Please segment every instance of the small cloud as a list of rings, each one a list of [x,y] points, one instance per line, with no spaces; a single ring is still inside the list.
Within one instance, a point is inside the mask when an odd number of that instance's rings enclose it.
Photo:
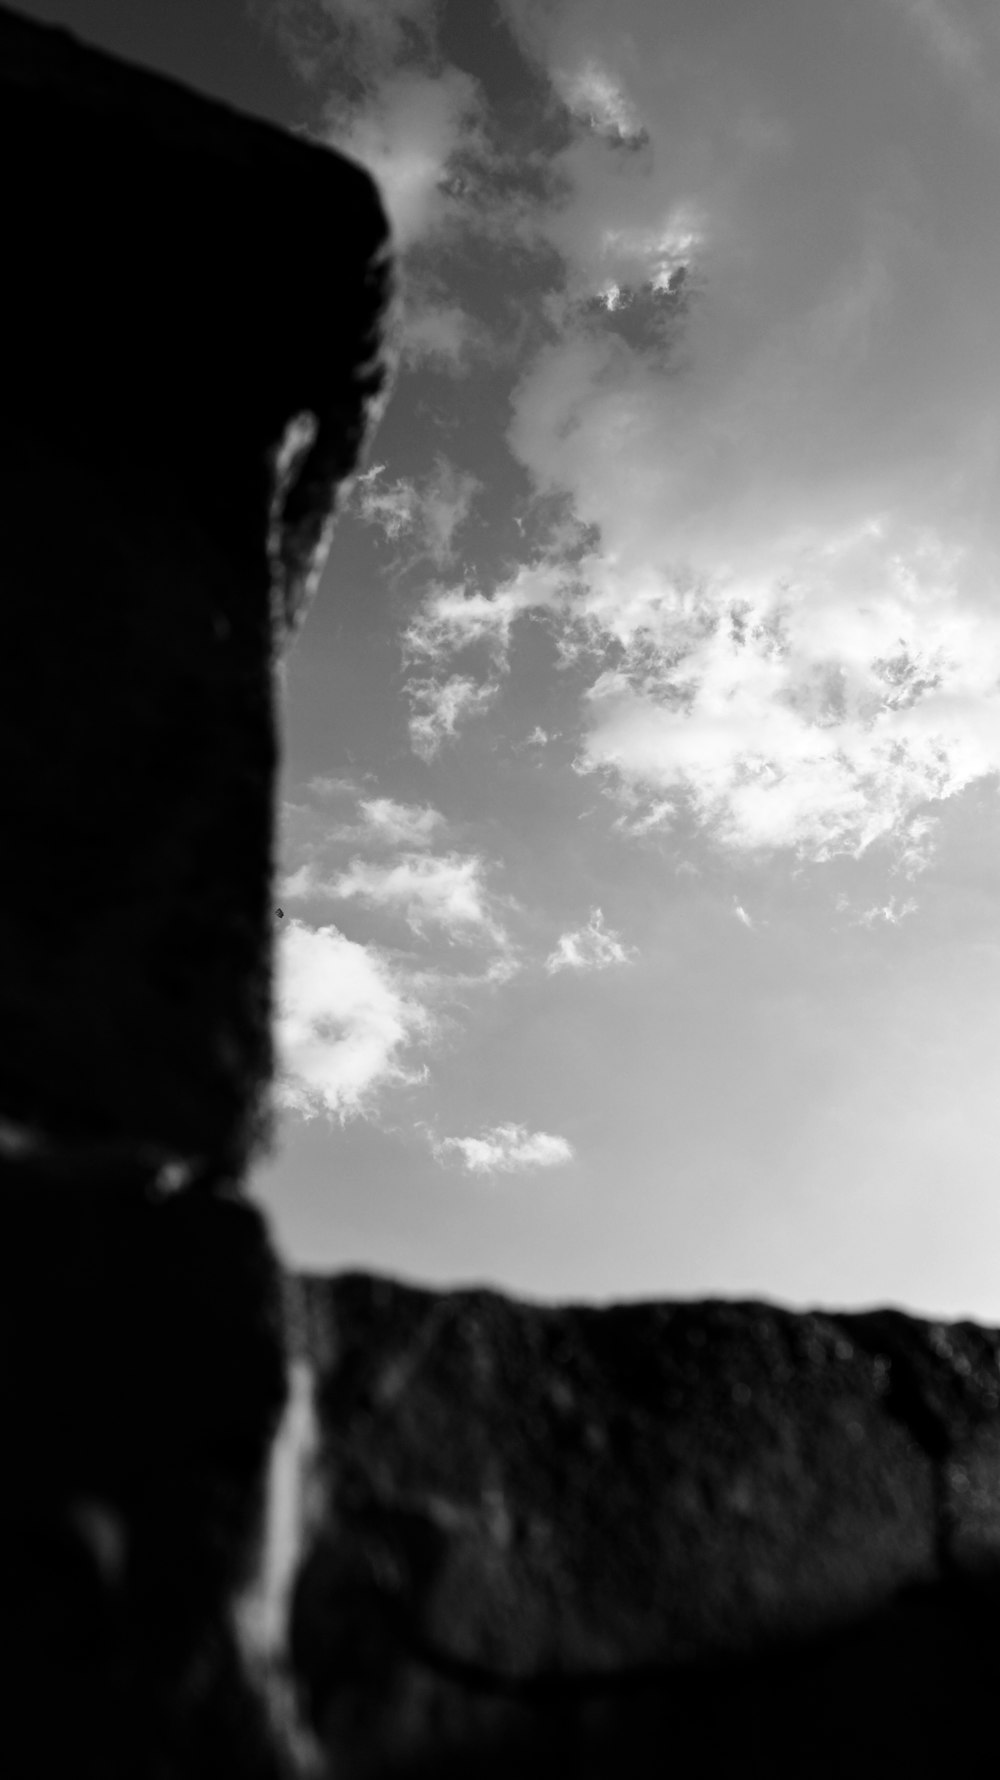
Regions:
[[[733,906],[733,913],[736,919],[748,929],[754,930],[754,922],[745,909],[739,902],[734,899]]]
[[[360,162],[376,178],[389,216],[397,248],[405,250],[452,227],[465,214],[459,187],[447,177],[458,155],[473,153],[480,143],[477,121],[480,103],[476,81],[452,65],[430,73],[405,68],[383,77],[361,106],[352,108],[331,104],[327,141]]]
[[[419,499],[415,485],[411,479],[399,478],[389,484],[381,485],[379,480],[385,472],[385,464],[376,464],[358,476],[355,485],[362,518],[370,524],[376,525],[391,542],[416,527]]]
[[[314,861],[306,861],[292,873],[286,875],[281,879],[280,893],[287,900],[304,899],[318,893],[322,893],[322,883]]]
[[[616,141],[633,145],[646,139],[638,115],[620,83],[610,71],[593,60],[589,60],[569,74],[554,72],[554,80],[568,109],[597,133]]]
[[[630,806],[612,823],[615,830],[632,838],[641,838],[652,833],[664,832],[673,826],[677,813],[677,804],[671,799],[632,798],[626,788],[620,800]]]
[[[350,940],[334,926],[312,928],[293,918],[282,923],[278,948],[278,1006],[275,1035],[280,1067],[274,1096],[278,1105],[309,1119],[322,1115],[341,1123],[366,1112],[376,1091],[388,1083],[421,1079],[418,1074],[405,1068],[400,1058],[409,1044],[430,1034],[430,1020],[426,1010],[408,995],[402,978],[383,951]]]
[[[620,936],[604,926],[604,918],[600,908],[594,908],[586,926],[578,930],[564,933],[560,938],[555,949],[546,960],[545,967],[550,975],[563,969],[596,970],[631,962],[637,954],[635,948],[627,948],[621,941]]]
[[[525,1126],[510,1123],[497,1126],[484,1132],[478,1137],[452,1137],[431,1140],[435,1158],[443,1162],[453,1155],[458,1155],[467,1172],[477,1175],[514,1172],[526,1169],[555,1166],[570,1161],[574,1154],[571,1144],[563,1137],[542,1132],[529,1132]]]
[[[356,479],[356,498],[363,520],[378,527],[390,542],[406,540],[414,546],[415,559],[426,555],[441,566],[453,556],[455,534],[468,518],[473,502],[482,485],[472,473],[462,472],[440,457],[432,473],[419,485],[411,479],[402,477],[390,482],[382,482],[386,465],[375,464]]]
[[[915,898],[909,898],[898,904],[895,897],[891,897],[886,904],[872,906],[854,918],[850,924],[863,926],[870,930],[880,924],[897,925],[908,916],[916,912],[919,906]],[[839,898],[837,908],[842,909],[849,906],[846,898]]]
[[[333,797],[356,794],[357,787],[351,779],[342,777],[323,775],[315,775],[307,783],[307,790],[315,796],[324,797]]]
[[[455,736],[459,722],[482,713],[493,703],[499,691],[497,682],[480,683],[469,677],[455,674],[443,681],[433,678],[422,681],[410,680],[405,687],[413,709],[409,725],[411,744],[414,753],[428,761],[436,755],[444,741]]]
[[[484,345],[482,333],[468,313],[456,304],[428,302],[411,309],[404,315],[402,327],[402,351],[405,362],[411,367],[425,364],[435,370],[458,376],[466,371],[474,354],[482,350]]]
[[[360,800],[359,805],[367,837],[389,845],[418,849],[431,845],[436,834],[446,826],[444,817],[431,806],[403,804],[387,797]]]
[[[483,880],[483,861],[477,856],[452,853],[437,857],[411,852],[386,865],[357,859],[326,887],[327,894],[342,899],[355,898],[367,905],[400,913],[413,932],[421,935],[429,925],[443,929],[451,939],[485,934],[498,944],[504,941],[504,932],[489,912]]]

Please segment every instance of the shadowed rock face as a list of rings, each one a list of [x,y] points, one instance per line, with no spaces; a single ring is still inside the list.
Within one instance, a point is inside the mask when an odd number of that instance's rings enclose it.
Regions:
[[[262,1220],[254,1209],[220,1193],[157,1195],[107,1171],[96,1190],[83,1181],[72,1191],[36,1170],[1,1175],[6,1228],[18,1238],[5,1252],[0,1308],[0,1336],[6,1356],[1,1410],[9,1444],[0,1495],[7,1531],[3,1577],[8,1746],[30,1753],[30,1773],[114,1777],[211,1774],[221,1756],[236,1777],[282,1773],[267,1733],[264,1707],[248,1684],[230,1612],[256,1561],[268,1451],[286,1396],[282,1285]]]
[[[324,1518],[298,1585],[292,1644],[315,1724],[338,1775],[557,1772],[598,1776],[665,1771],[810,1775],[940,1774],[985,1731],[1000,1667],[1000,1333],[969,1324],[935,1325],[896,1313],[798,1314],[761,1303],[675,1303],[543,1309],[483,1291],[433,1293],[358,1274],[307,1281],[308,1341],[317,1370]]]
[[[0,142],[6,179],[0,560],[4,563],[4,632],[0,660],[6,870],[0,883],[0,1116],[67,1141],[140,1143],[165,1155],[239,1170],[266,1129],[265,1087],[270,1071],[271,862],[275,763],[274,656],[302,609],[321,560],[338,482],[352,467],[384,373],[374,357],[387,296],[384,216],[368,176],[342,159],[0,11]]]
[[[0,137],[4,182],[4,363],[0,426],[0,560],[3,566],[0,786],[6,864],[0,883],[0,1182],[4,1211],[0,1330],[6,1362],[0,1413],[8,1441],[0,1494],[4,1525],[5,1751],[23,1750],[24,1774],[134,1780],[274,1780],[289,1761],[249,1674],[234,1604],[255,1569],[272,1439],[287,1395],[283,1285],[262,1217],[240,1198],[241,1172],[266,1133],[270,1065],[275,664],[320,569],[339,480],[351,470],[384,378],[376,353],[387,301],[386,223],[373,185],[357,167],[0,10]]]

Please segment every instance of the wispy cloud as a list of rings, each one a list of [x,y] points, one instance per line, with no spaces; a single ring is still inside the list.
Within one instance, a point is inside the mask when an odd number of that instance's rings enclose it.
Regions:
[[[459,724],[483,713],[494,703],[499,692],[497,681],[478,681],[467,675],[453,674],[442,680],[436,676],[409,680],[405,687],[412,709],[409,725],[410,741],[414,753],[428,761],[434,758],[443,743],[456,737]]]
[[[408,545],[412,553],[411,563],[424,555],[441,566],[453,555],[455,535],[468,518],[472,503],[482,484],[469,472],[461,472],[441,457],[430,474],[420,482],[404,477],[385,481],[385,464],[376,464],[356,478],[356,501],[362,518],[379,528],[388,540]]]
[[[605,926],[603,914],[599,907],[594,907],[584,928],[563,933],[544,964],[549,975],[565,969],[580,971],[605,969],[610,966],[630,963],[637,955],[636,950],[623,944],[620,935]]]
[[[565,607],[571,591],[565,566],[542,560],[521,568],[488,594],[463,582],[448,586],[432,585],[402,636],[405,655],[412,659],[426,658],[441,664],[463,650],[482,645],[495,668],[503,670],[507,665],[512,624],[522,615],[550,610],[559,614]]]
[[[466,1171],[475,1175],[518,1172],[524,1170],[556,1166],[572,1160],[574,1152],[571,1144],[564,1137],[543,1132],[530,1132],[525,1126],[511,1123],[496,1126],[472,1137],[450,1137],[432,1139],[432,1148],[437,1159],[442,1162],[458,1157]]]
[[[911,897],[904,900],[890,897],[886,903],[872,905],[851,917],[850,925],[861,926],[871,929],[880,925],[897,925],[903,920],[917,911],[919,905],[916,899]],[[848,913],[852,907],[849,896],[839,896],[836,906],[839,913]]]
[[[417,850],[432,845],[436,836],[447,827],[444,816],[431,806],[406,804],[387,797],[361,799],[358,806],[363,820],[363,831],[367,839]]]
[[[736,919],[748,929],[753,930],[755,925],[754,921],[743,906],[734,898],[733,905],[733,914]]]
[[[496,943],[503,943],[503,930],[491,910],[484,880],[484,862],[479,856],[458,854],[433,855],[411,852],[387,863],[353,859],[346,870],[330,880],[325,893],[339,899],[355,899],[370,906],[399,913],[414,933],[423,934],[429,926],[441,929],[451,940],[487,937]]]
[[[482,326],[458,303],[415,297],[411,293],[404,310],[401,324],[402,338],[401,349],[405,363],[412,368],[421,365],[455,376],[467,371],[476,356],[489,351],[489,341]]]
[[[786,849],[818,861],[887,842],[914,872],[929,857],[925,807],[1000,769],[1000,521],[995,497],[1000,441],[990,378],[1000,277],[1000,187],[996,175],[1000,37],[988,9],[926,0],[790,9],[786,0],[663,8],[658,0],[503,1],[502,16],[568,120],[524,232],[558,268],[544,297],[545,339],[533,346],[514,392],[508,443],[541,500],[560,500],[588,549],[568,552],[559,539],[491,587],[433,588],[407,632],[408,653],[433,665],[434,677],[412,683],[414,748],[429,760],[464,719],[492,702],[515,622],[544,613],[565,659],[591,665],[581,710],[580,770],[596,773],[623,813],[622,833],[640,835],[685,812],[728,850]],[[333,22],[342,72],[328,59],[331,133],[382,176],[404,244],[484,229],[506,202],[482,172],[497,154],[482,92],[442,54],[431,3],[374,8],[367,24],[354,0],[317,0],[294,15]],[[372,509],[387,527],[416,525],[418,491],[395,479]],[[450,669],[463,649],[481,644],[491,661],[487,684]],[[440,316],[426,325],[449,352],[460,322]],[[433,548],[445,553],[455,532],[445,506]]]
[[[321,1115],[341,1121],[367,1112],[379,1090],[389,1084],[419,1079],[418,1074],[403,1061],[410,1045],[431,1035],[429,1012],[408,994],[406,984],[386,952],[350,940],[334,926],[312,927],[291,918],[282,925],[278,947],[276,1043],[280,1067],[275,1092],[276,1103],[308,1120]]]
[[[477,83],[465,72],[442,60],[436,46],[436,0],[379,0],[378,6],[351,0],[276,0],[277,25],[285,46],[303,76],[324,88],[325,98],[322,134],[328,142],[366,165],[378,179],[398,247],[405,250],[456,227],[470,209],[458,173],[472,156],[489,160],[481,126],[482,103]]]
[[[549,238],[563,256],[566,299],[558,337],[539,352],[516,391],[510,441],[542,492],[562,492],[597,537],[574,614],[605,634],[607,661],[590,688],[582,764],[602,774],[610,793],[673,799],[730,849],[785,847],[818,860],[887,840],[905,850],[921,805],[1000,767],[1000,628],[993,596],[1000,556],[995,489],[1000,435],[981,368],[990,363],[1000,264],[995,120],[969,98],[1000,83],[1000,36],[979,10],[913,0],[856,9],[723,6],[724,27],[695,3],[666,14],[654,0],[629,0],[612,15],[592,0],[570,0],[542,9],[509,0],[506,12],[581,124],[557,162],[567,187]],[[640,153],[605,145],[615,136],[642,143]]]
[[[784,849],[817,862],[884,844],[912,876],[932,854],[925,807],[1000,769],[999,431],[990,379],[1000,278],[1000,184],[996,177],[1000,36],[989,7],[932,0],[878,0],[864,7],[756,4],[589,0],[503,0],[498,12],[563,121],[544,157],[507,137],[478,85],[449,60],[433,0],[399,0],[363,11],[359,0],[284,0],[285,33],[328,92],[326,132],[381,177],[405,253],[433,242],[438,255],[510,222],[510,177],[519,176],[518,247],[541,250],[540,325],[520,359],[506,438],[537,499],[531,537],[544,537],[543,513],[560,510],[544,546],[494,580],[432,587],[405,633],[414,751],[430,761],[468,718],[493,706],[516,623],[541,615],[580,681],[578,770],[594,774],[621,812],[621,833],[640,838],[685,815],[730,852]],[[365,487],[371,521],[442,563],[452,550],[467,493],[374,471]],[[422,296],[426,350],[457,356],[465,323],[438,271]],[[487,660],[477,676],[462,655],[478,647]]]

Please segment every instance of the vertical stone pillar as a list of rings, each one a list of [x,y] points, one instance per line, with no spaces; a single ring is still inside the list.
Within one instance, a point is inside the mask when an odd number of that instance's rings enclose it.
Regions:
[[[4,172],[3,376],[0,380],[0,822],[0,1176],[5,1234],[2,1284],[6,1430],[17,1458],[5,1475],[5,1526],[17,1558],[3,1608],[22,1656],[13,1689],[35,1738],[34,1769],[104,1775],[196,1773],[221,1725],[214,1681],[225,1669],[224,1604],[246,1570],[268,1445],[285,1394],[279,1278],[261,1218],[240,1198],[241,1175],[268,1131],[276,653],[297,622],[322,562],[338,482],[351,470],[384,378],[377,350],[387,295],[386,224],[371,180],[342,159],[0,10],[0,139]],[[235,1754],[204,1772],[244,1773]]]

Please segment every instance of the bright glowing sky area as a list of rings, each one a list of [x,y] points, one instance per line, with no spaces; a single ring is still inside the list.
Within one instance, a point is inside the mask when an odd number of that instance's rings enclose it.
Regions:
[[[364,1266],[431,1283],[486,1283],[543,1300],[726,1295],[842,1307],[888,1304],[1000,1323],[1000,11],[994,0],[274,0],[117,5],[111,0],[34,0],[25,9],[355,156],[379,178],[395,232],[402,286],[395,385],[362,470],[347,493],[315,604],[285,671],[277,941],[278,1147],[253,1180],[289,1258],[315,1271]],[[311,279],[309,241],[283,244],[290,279]]]

